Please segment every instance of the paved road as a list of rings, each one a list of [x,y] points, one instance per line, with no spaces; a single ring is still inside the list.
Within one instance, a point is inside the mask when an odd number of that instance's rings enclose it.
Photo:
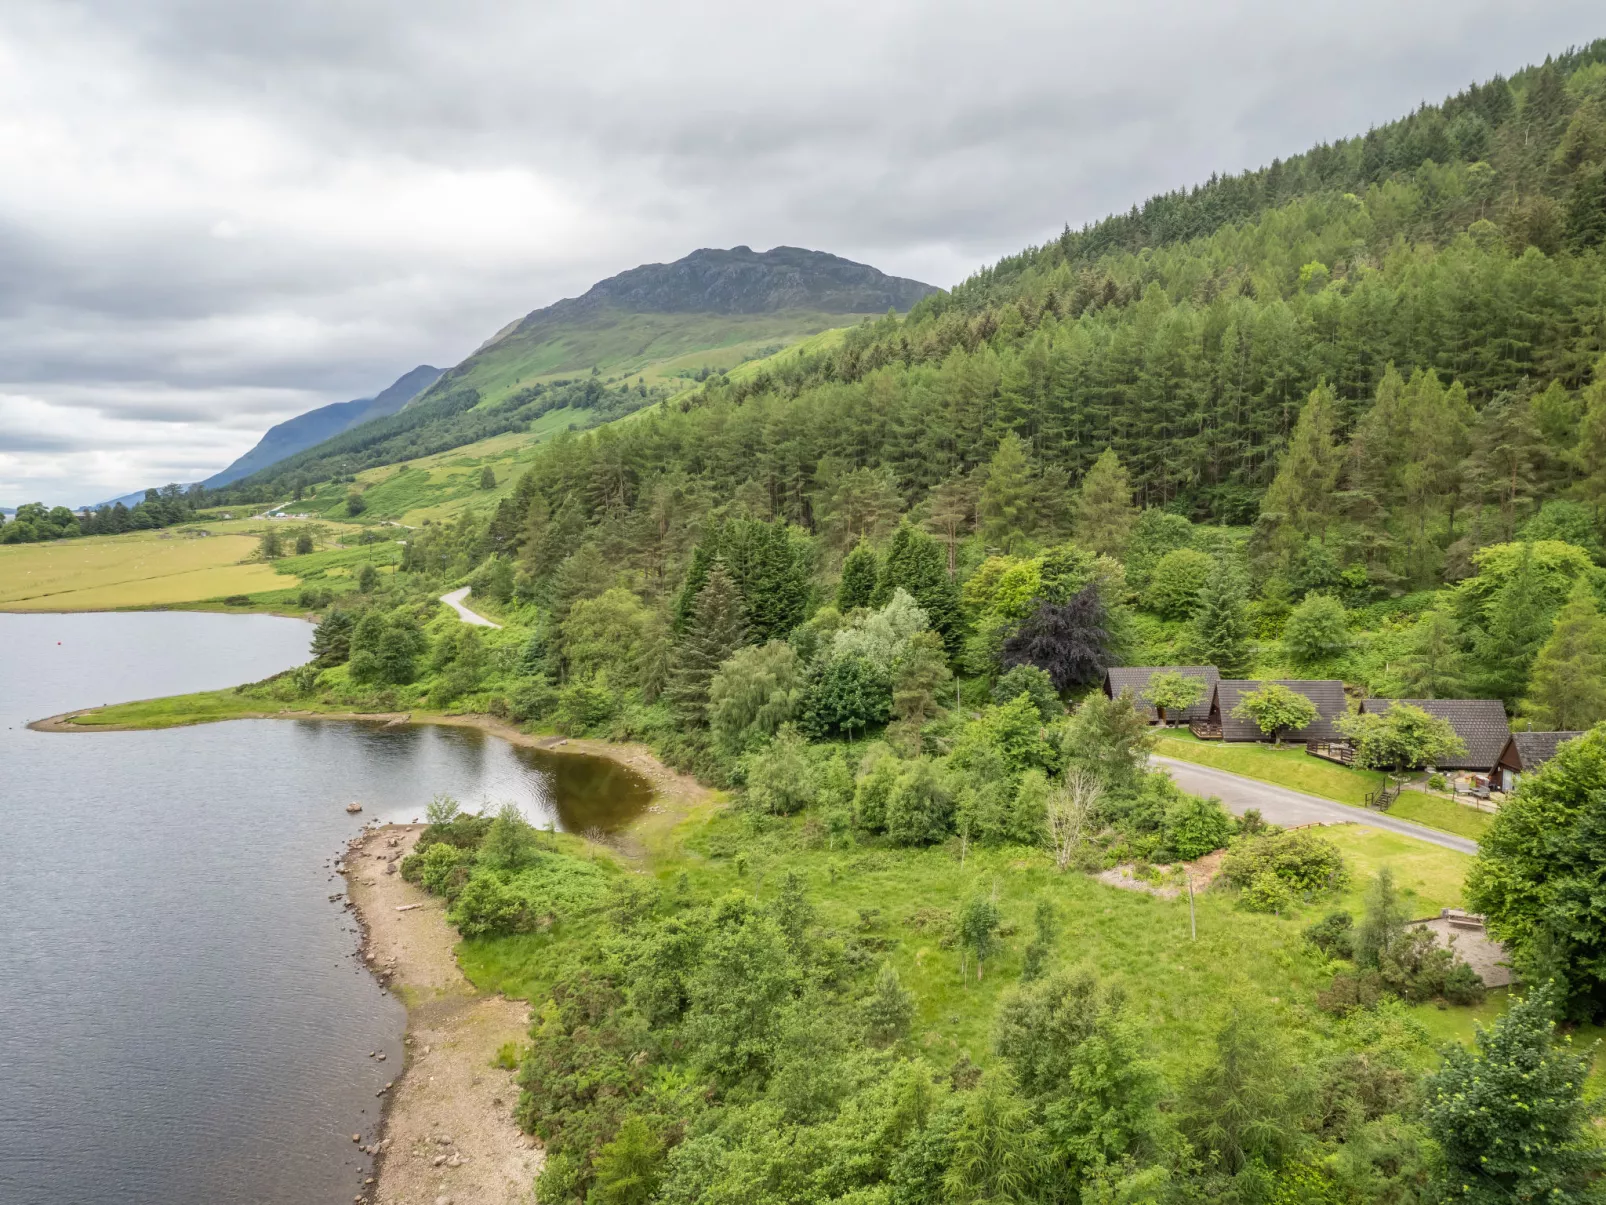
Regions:
[[[473,625],[500,629],[500,625],[470,610],[463,601],[470,593],[470,587],[464,587],[441,596],[440,601],[453,608],[463,622]]]
[[[1477,853],[1477,842],[1394,817],[1388,814],[1350,806],[1214,768],[1156,755],[1151,762],[1167,771],[1181,788],[1198,795],[1217,795],[1234,814],[1257,807],[1266,821],[1284,826],[1352,822],[1416,838],[1449,849],[1470,854]]]

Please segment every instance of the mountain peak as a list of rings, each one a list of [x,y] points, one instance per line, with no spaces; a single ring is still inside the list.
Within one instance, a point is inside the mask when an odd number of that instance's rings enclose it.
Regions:
[[[759,253],[744,244],[727,249],[701,248],[674,262],[642,265],[599,282],[579,298],[565,300],[527,316],[522,325],[606,308],[641,313],[680,313],[761,314],[793,309],[846,314],[880,313],[888,309],[903,311],[937,289],[918,281],[885,275],[876,268],[827,253],[783,245]]]

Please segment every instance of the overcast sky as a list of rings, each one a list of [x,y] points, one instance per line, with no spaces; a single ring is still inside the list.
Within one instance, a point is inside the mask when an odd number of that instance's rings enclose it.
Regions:
[[[151,484],[204,478],[246,450],[270,424],[323,403],[373,394],[418,362],[451,366],[507,321],[639,263],[672,260],[700,246],[789,244],[822,249],[947,287],[987,261],[1160,191],[1360,131],[1477,80],[1606,33],[1599,0],[1397,0],[1182,2],[1178,0],[773,4],[386,0],[3,0],[0,4],[0,501],[80,505]]]

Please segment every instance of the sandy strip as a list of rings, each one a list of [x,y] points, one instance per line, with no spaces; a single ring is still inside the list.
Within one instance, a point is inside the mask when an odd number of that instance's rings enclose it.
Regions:
[[[507,1205],[530,1202],[543,1155],[535,1141],[521,1132],[511,1119],[518,1092],[514,1074],[492,1064],[503,1043],[527,1041],[529,1005],[479,992],[462,976],[455,959],[456,934],[446,921],[444,904],[389,870],[415,844],[423,825],[371,827],[350,844],[345,862],[348,891],[364,933],[363,956],[373,971],[407,1006],[406,1060],[389,1093],[382,1137],[378,1145],[374,1185],[364,1200],[375,1205]]]

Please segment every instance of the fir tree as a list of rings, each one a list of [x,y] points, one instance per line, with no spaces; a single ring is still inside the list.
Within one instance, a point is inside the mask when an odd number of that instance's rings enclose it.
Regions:
[[[1490,601],[1486,626],[1475,640],[1476,652],[1481,663],[1483,688],[1510,703],[1522,696],[1533,660],[1550,632],[1554,598],[1547,591],[1534,561],[1532,544],[1524,543],[1518,560],[1509,578]]]
[[[844,613],[858,607],[869,607],[877,588],[878,565],[875,553],[866,541],[861,540],[849,554],[844,563],[836,599],[837,609]]]
[[[1119,558],[1124,554],[1138,516],[1138,509],[1133,505],[1129,474],[1112,448],[1106,448],[1086,474],[1077,496],[1073,529],[1077,543],[1094,552]]]
[[[1575,583],[1569,599],[1557,615],[1550,636],[1537,655],[1523,709],[1540,727],[1563,731],[1587,729],[1606,718],[1606,617],[1601,616],[1590,580],[1581,576]]]
[[[1253,659],[1247,611],[1241,580],[1228,564],[1219,560],[1201,590],[1187,639],[1191,655],[1201,663],[1215,665],[1224,678],[1243,678],[1249,673]]]
[[[697,596],[691,617],[677,647],[666,694],[681,714],[699,726],[707,723],[708,685],[720,666],[747,641],[748,633],[741,601],[734,584],[722,561],[715,559],[708,568],[705,583]]]

